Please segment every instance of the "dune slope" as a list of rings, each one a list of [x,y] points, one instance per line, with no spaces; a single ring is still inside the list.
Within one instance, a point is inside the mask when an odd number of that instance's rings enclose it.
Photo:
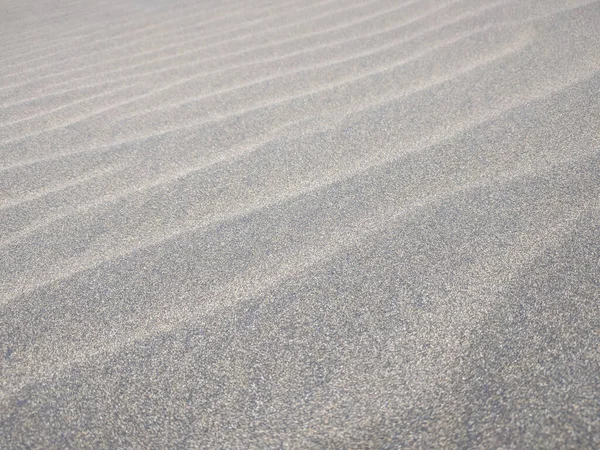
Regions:
[[[0,448],[428,448],[600,448],[600,3],[588,0],[234,0],[218,1],[114,0],[0,0]]]

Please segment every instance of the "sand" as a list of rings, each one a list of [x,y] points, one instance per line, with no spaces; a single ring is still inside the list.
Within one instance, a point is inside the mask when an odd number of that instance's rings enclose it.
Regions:
[[[600,448],[600,3],[587,0],[232,0],[220,1],[112,0],[0,0],[0,449],[328,448]]]

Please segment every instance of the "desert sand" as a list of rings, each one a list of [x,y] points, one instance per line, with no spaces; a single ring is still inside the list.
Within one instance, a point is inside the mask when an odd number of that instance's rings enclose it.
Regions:
[[[327,448],[600,448],[600,2],[585,0],[206,0],[0,0],[0,449]]]

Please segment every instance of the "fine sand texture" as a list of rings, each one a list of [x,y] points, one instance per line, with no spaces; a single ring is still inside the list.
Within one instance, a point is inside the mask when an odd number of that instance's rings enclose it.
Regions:
[[[0,449],[318,449],[323,448],[600,449],[600,2],[585,0],[0,0]]]

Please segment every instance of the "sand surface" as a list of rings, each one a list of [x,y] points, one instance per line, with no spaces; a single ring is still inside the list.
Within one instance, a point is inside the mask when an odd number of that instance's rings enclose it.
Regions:
[[[600,3],[587,0],[214,0],[0,0],[0,449],[76,449],[457,448],[600,448]]]

